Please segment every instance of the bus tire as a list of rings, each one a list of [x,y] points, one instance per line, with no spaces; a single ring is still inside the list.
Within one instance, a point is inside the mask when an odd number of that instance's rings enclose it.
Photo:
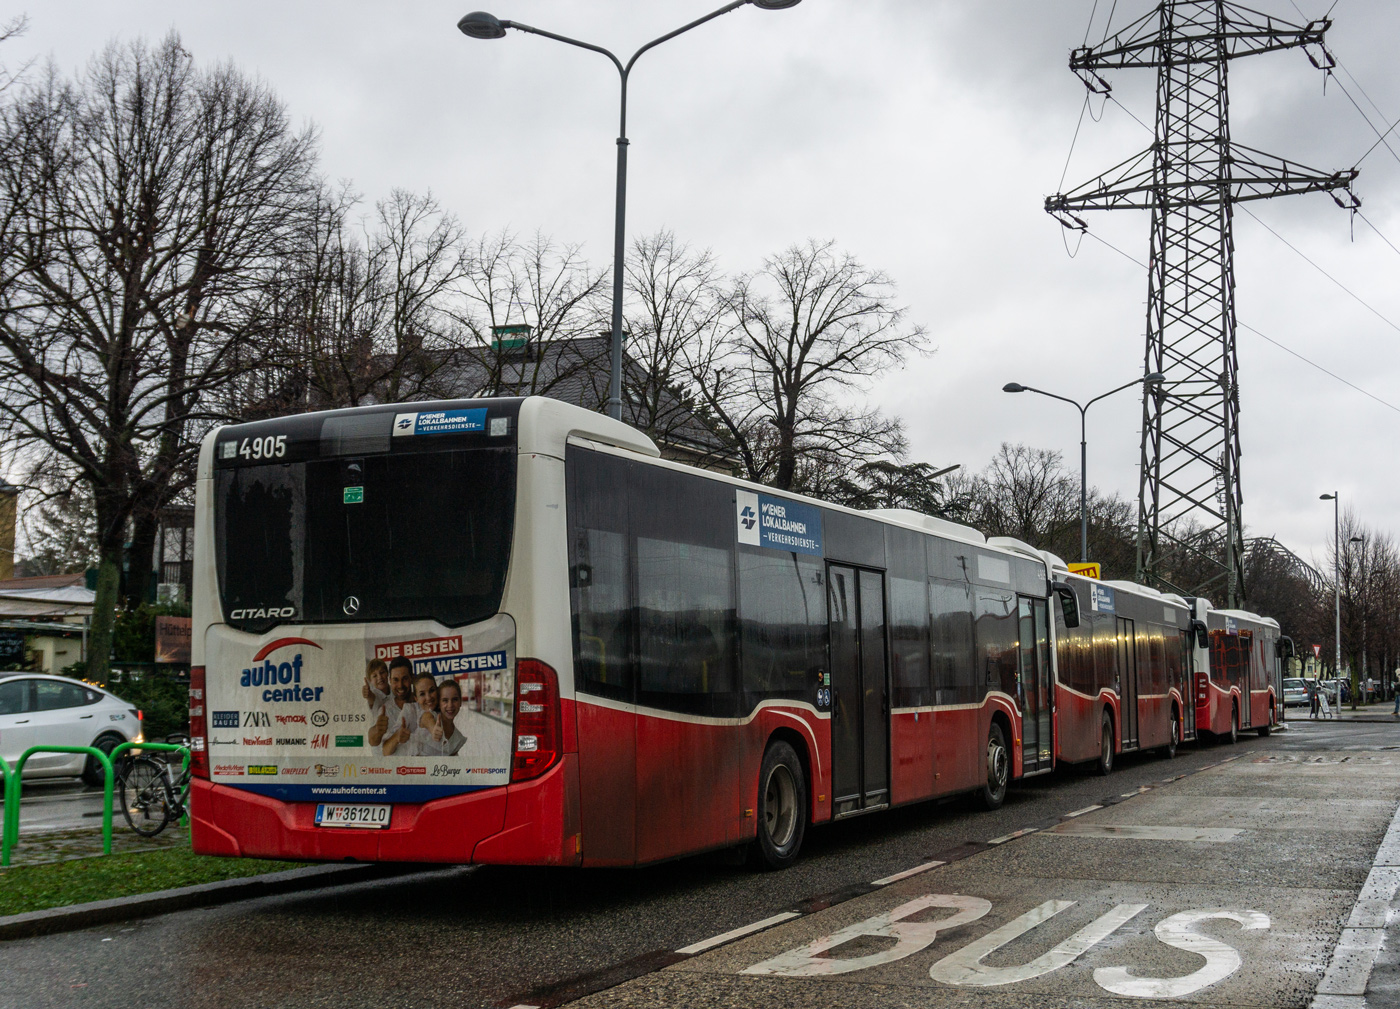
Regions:
[[[1236,744],[1238,740],[1240,732],[1240,725],[1239,710],[1237,705],[1232,705],[1232,711],[1230,731],[1228,738],[1228,742],[1232,745]]]
[[[1165,754],[1168,759],[1174,759],[1177,754],[1180,738],[1180,718],[1177,710],[1174,706],[1171,712],[1169,728],[1169,740],[1164,749]]]
[[[1258,735],[1261,737],[1268,737],[1271,733],[1275,717],[1275,708],[1272,694],[1269,699],[1270,700],[1268,719],[1265,725],[1258,728]]]
[[[1107,776],[1112,772],[1114,764],[1114,741],[1112,719],[1106,711],[1102,717],[1101,730],[1101,740],[1100,753],[1096,765],[1097,773],[1102,776]]]
[[[1009,784],[1011,756],[1005,740],[1005,736],[1000,726],[994,722],[989,731],[986,753],[986,781],[976,794],[977,801],[981,808],[990,811],[1000,808],[1004,801]]]
[[[806,780],[798,755],[789,743],[779,740],[769,745],[761,765],[757,803],[757,836],[753,849],[760,862],[771,869],[785,869],[795,861],[805,835],[807,803]]]

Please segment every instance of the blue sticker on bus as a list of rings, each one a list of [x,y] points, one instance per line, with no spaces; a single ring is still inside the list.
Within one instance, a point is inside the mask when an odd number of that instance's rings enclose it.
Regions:
[[[1238,624],[1235,618],[1231,617],[1226,617],[1225,622],[1225,630],[1228,635],[1234,635],[1238,634]]]
[[[1114,590],[1110,587],[1096,583],[1091,586],[1091,608],[1093,612],[1116,613]]]
[[[817,507],[748,491],[736,491],[736,529],[738,543],[791,552],[796,552],[821,556],[823,552],[821,512]]]
[[[397,414],[393,426],[393,436],[405,436],[481,432],[485,430],[487,410],[483,408],[461,410],[433,411]]]

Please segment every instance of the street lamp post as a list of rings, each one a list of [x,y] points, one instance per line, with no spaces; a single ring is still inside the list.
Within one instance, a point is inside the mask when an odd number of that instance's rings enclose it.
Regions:
[[[1341,705],[1340,688],[1341,656],[1342,652],[1340,633],[1340,552],[1339,493],[1322,494],[1319,500],[1331,500],[1334,504],[1334,594],[1335,616],[1335,675],[1338,685],[1338,709]]]
[[[1352,709],[1356,710],[1358,694],[1364,696],[1368,678],[1367,647],[1367,625],[1368,609],[1369,577],[1361,586],[1362,595],[1361,610],[1363,620],[1362,649],[1362,660],[1357,685],[1352,688]],[[1362,565],[1365,566],[1365,539],[1361,536],[1352,536],[1349,541],[1348,550],[1353,543],[1362,543]]]
[[[1008,393],[1033,392],[1071,404],[1079,410],[1081,418],[1081,563],[1088,563],[1087,542],[1087,438],[1086,417],[1088,408],[1095,403],[1116,393],[1140,384],[1149,387],[1160,385],[1166,376],[1158,371],[1134,380],[1098,396],[1081,405],[1075,400],[1036,388],[1013,382],[1005,385],[1002,390]]]
[[[614,54],[605,48],[510,20],[499,19],[488,13],[480,11],[469,13],[458,21],[457,28],[468,37],[485,40],[503,38],[509,28],[538,35],[604,55],[613,63],[621,76],[620,121],[617,149],[611,350],[611,365],[607,413],[614,419],[621,419],[621,383],[623,348],[623,302],[625,243],[625,218],[628,138],[626,131],[627,87],[633,65],[643,53],[702,24],[749,4],[768,10],[777,10],[796,6],[801,0],[734,0],[724,6],[644,45],[635,52],[625,64]]]

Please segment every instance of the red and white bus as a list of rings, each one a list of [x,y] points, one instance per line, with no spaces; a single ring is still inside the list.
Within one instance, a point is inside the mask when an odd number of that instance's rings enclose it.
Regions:
[[[1081,620],[1078,628],[1056,627],[1058,759],[1070,762],[1097,760],[1100,773],[1110,773],[1116,753],[1160,748],[1171,756],[1181,742],[1196,739],[1196,709],[1192,699],[1191,606],[1185,598],[1126,581],[1102,582],[1069,573],[1060,558],[1048,556],[1053,573],[1072,587],[1078,597]]]
[[[664,460],[646,436],[611,419],[542,397],[367,407],[254,422],[214,430],[202,445],[197,485],[191,731],[196,751],[191,833],[198,853],[294,859],[569,865],[634,865],[748,843],[773,867],[791,862],[809,825],[965,791],[996,808],[1012,779],[1050,771],[1058,760],[1101,759],[1103,716],[1111,718],[1113,752],[1191,738],[1194,709],[1183,703],[1188,602],[1123,583],[1091,584],[1027,545],[910,511],[859,512]],[[1077,655],[1103,656],[1090,675]]]
[[[1193,614],[1197,631],[1195,667],[1197,719],[1202,729],[1235,742],[1241,730],[1252,729],[1266,737],[1280,716],[1282,696],[1282,658],[1292,652],[1292,641],[1281,635],[1277,621],[1246,611],[1214,609],[1208,601],[1196,599]]]

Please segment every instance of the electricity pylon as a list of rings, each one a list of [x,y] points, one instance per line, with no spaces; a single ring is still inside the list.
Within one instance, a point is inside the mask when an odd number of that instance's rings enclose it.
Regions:
[[[1087,210],[1146,209],[1152,211],[1145,373],[1162,372],[1167,381],[1144,391],[1137,549],[1137,576],[1167,590],[1200,596],[1223,588],[1227,606],[1238,606],[1244,596],[1238,378],[1232,223],[1235,202],[1322,191],[1346,208],[1359,205],[1349,188],[1356,170],[1328,174],[1231,142],[1228,112],[1228,64],[1234,58],[1304,46],[1314,65],[1327,71],[1334,63],[1323,46],[1328,18],[1298,26],[1222,0],[1163,0],[1154,11],[1098,45],[1074,49],[1069,64],[1093,93],[1111,91],[1099,70],[1150,66],[1158,69],[1154,144],[1075,191],[1046,198],[1046,209],[1069,228],[1086,228],[1076,213]]]

